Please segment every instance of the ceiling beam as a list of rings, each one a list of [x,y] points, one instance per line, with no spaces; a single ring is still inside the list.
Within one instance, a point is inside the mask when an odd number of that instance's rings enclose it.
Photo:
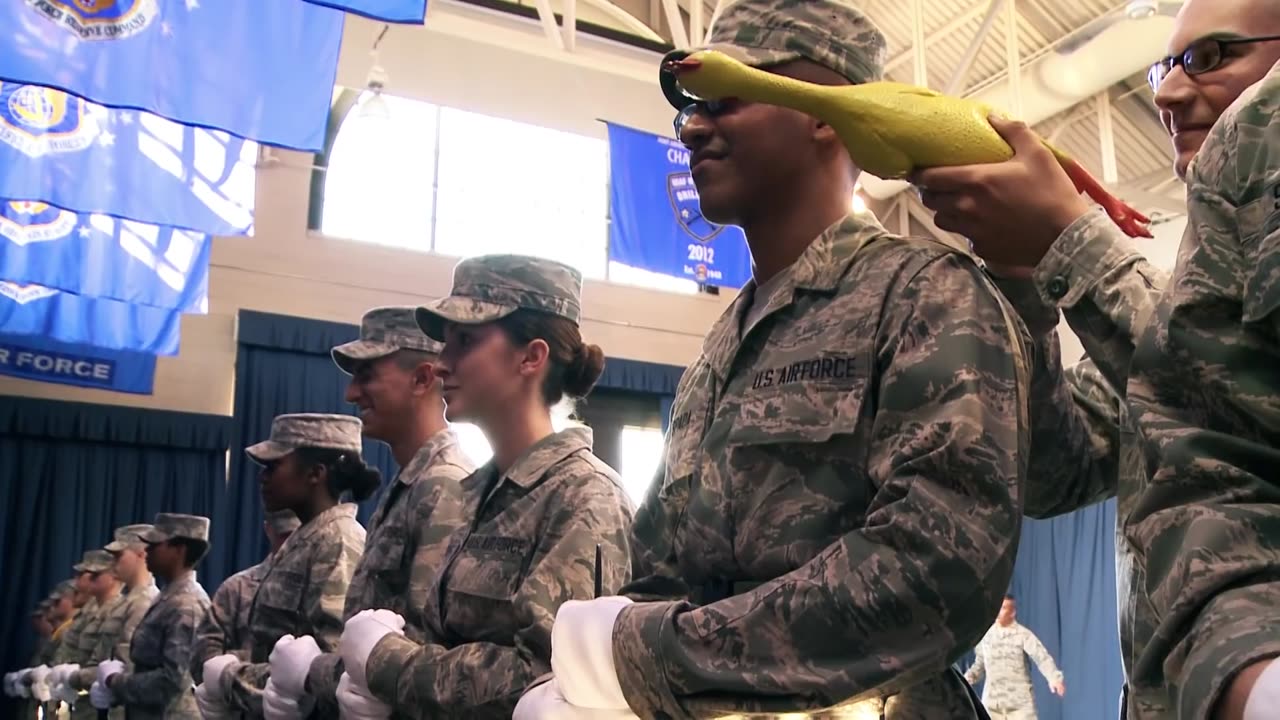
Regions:
[[[980,25],[943,91],[947,95],[955,95],[963,91],[966,82],[973,63],[982,47],[986,42],[994,25],[995,20],[999,17],[1001,6],[1007,0],[992,0]]]
[[[925,38],[926,46],[936,40],[953,33],[962,28],[983,13],[984,9],[983,5],[979,4],[953,18],[936,31],[927,34]],[[886,73],[904,64],[912,61],[913,57],[912,51],[908,50],[895,56],[888,61],[885,66]]]

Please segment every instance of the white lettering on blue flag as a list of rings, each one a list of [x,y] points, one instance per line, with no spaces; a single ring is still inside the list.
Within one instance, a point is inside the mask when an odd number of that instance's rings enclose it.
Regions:
[[[114,351],[60,343],[42,338],[28,338],[0,335],[0,374],[32,380],[133,393],[149,394],[153,391],[155,363],[155,357],[142,353]]]

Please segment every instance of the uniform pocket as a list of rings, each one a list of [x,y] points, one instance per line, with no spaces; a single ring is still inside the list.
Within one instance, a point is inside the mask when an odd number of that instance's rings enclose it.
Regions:
[[[515,596],[519,589],[524,567],[525,556],[531,548],[531,542],[522,538],[472,535],[450,566],[445,581],[446,615],[448,628],[468,641],[488,641],[509,645],[518,627],[514,605]]]
[[[264,662],[279,637],[285,634],[310,634],[311,630],[303,625],[301,608],[308,580],[306,574],[277,567],[269,572],[261,583],[255,595],[249,623],[253,645],[252,652],[255,662]]]

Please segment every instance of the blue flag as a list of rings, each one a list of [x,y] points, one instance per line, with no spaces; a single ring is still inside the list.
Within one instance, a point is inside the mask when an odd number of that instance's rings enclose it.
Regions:
[[[152,112],[183,124],[218,129],[265,143],[316,152],[323,148],[345,16],[336,10],[293,0],[6,0],[0,3],[0,79],[56,88],[104,105]]]
[[[308,2],[349,12],[377,20],[396,23],[424,23],[427,0],[305,0]]]
[[[109,349],[138,351],[156,355],[176,355],[179,350],[180,311],[77,295],[37,285],[0,281],[0,326],[6,335],[39,337],[65,343]]]
[[[80,214],[39,202],[0,200],[0,278],[19,283],[40,285],[85,296],[100,297],[194,313],[207,313],[210,235],[116,219],[102,214]]]
[[[32,380],[140,394],[152,394],[155,370],[155,356],[144,353],[111,350],[61,343],[43,337],[0,335],[0,374]]]
[[[721,287],[741,288],[751,276],[750,255],[741,228],[714,224],[702,216],[697,192],[689,168],[689,151],[676,140],[608,123],[610,162],[610,260],[655,272]]]
[[[252,227],[257,145],[226,133],[184,126],[151,114],[107,108],[49,88],[0,82],[0,197],[34,200],[82,213],[103,213],[136,221],[218,235],[236,235],[248,233]]]

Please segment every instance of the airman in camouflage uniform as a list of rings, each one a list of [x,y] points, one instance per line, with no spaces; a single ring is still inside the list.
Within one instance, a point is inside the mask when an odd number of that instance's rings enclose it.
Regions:
[[[98,664],[98,678],[89,692],[94,706],[102,710],[115,705],[124,705],[129,720],[200,720],[188,669],[197,628],[209,611],[209,597],[197,581],[194,568],[208,549],[209,518],[183,514],[161,513],[155,517],[152,528],[139,536],[148,546],[148,567],[165,585],[138,625],[130,644],[132,668],[126,668],[122,660],[109,660]],[[187,554],[179,561],[169,564],[168,555],[181,547]],[[163,546],[164,558],[159,555]]]
[[[1030,193],[1016,193],[1005,184],[1024,185],[1016,159],[1002,166],[927,171],[920,181],[956,194],[949,177],[970,181],[985,200],[981,217],[971,217],[975,248],[1031,272],[1029,281],[1001,281],[1045,351],[1037,353],[1037,374],[1061,361],[1053,326],[1061,309],[1092,359],[1127,402],[1127,417],[1116,418],[1115,445],[1100,443],[1107,436],[1082,432],[1079,405],[1033,395],[1035,434],[1027,512],[1038,516],[1066,512],[1118,485],[1117,569],[1122,655],[1127,677],[1124,704],[1128,719],[1201,718],[1238,706],[1266,660],[1280,653],[1280,584],[1273,579],[1280,565],[1280,491],[1273,473],[1280,456],[1275,357],[1280,350],[1276,332],[1276,251],[1275,178],[1280,169],[1280,132],[1272,117],[1279,87],[1274,67],[1266,80],[1250,89],[1221,115],[1197,152],[1183,140],[1176,148],[1188,189],[1188,221],[1173,277],[1151,265],[1098,209],[1085,212],[1042,245],[990,231],[997,217],[1011,216],[1030,233],[1029,214],[1047,215],[1050,181],[1040,178],[1034,193],[1044,201],[1024,210]],[[1166,66],[1155,97],[1173,128],[1213,121],[1213,98],[1254,71],[1259,78],[1280,52],[1273,42],[1242,42],[1227,53],[1203,39],[1230,35],[1248,38],[1265,20],[1280,29],[1275,3],[1189,1],[1180,12],[1170,50],[1224,61],[1190,76],[1181,65]],[[1024,164],[1040,167],[1027,137]]]
[[[91,575],[98,608],[93,619],[85,624],[78,635],[75,656],[63,681],[73,690],[80,693],[80,698],[72,707],[71,718],[90,720],[96,717],[96,711],[83,693],[87,692],[96,676],[96,664],[102,660],[110,659],[116,644],[116,634],[120,629],[112,617],[121,611],[123,595],[118,580],[110,574],[115,559],[105,549],[87,551],[82,561],[75,569]]]
[[[551,624],[558,607],[567,600],[592,598],[597,545],[602,558],[600,582],[605,589],[616,589],[629,579],[626,530],[632,518],[631,505],[616,473],[591,453],[592,431],[580,426],[556,432],[539,440],[503,471],[492,460],[463,481],[466,523],[451,535],[442,567],[428,593],[423,615],[425,637],[418,642],[395,631],[383,637],[356,663],[348,656],[350,635],[367,610],[349,620],[342,640],[347,679],[403,716],[423,718],[508,718],[524,687],[549,670]],[[493,323],[518,311],[547,313],[579,324],[582,277],[576,270],[557,262],[524,256],[494,255],[462,260],[454,271],[451,295],[418,310],[418,323],[428,336],[443,341],[445,323],[475,325]],[[449,369],[466,350],[446,345],[441,363],[447,386]],[[353,673],[352,666],[362,666],[364,678]]]
[[[114,571],[126,587],[119,612],[112,615],[109,621],[114,626],[109,629],[109,634],[115,638],[114,659],[123,661],[129,666],[132,662],[130,647],[133,635],[141,621],[159,594],[154,578],[145,568],[145,556],[146,544],[141,537],[153,529],[151,524],[130,524],[117,529],[114,533],[113,540],[103,548],[114,556]],[[123,555],[130,552],[142,553],[143,564],[132,578],[123,574]],[[90,681],[84,684],[85,691],[92,685]],[[109,651],[106,657],[112,657]]]
[[[1032,684],[1026,665],[1026,658],[1030,658],[1048,682],[1052,691],[1061,696],[1065,695],[1064,676],[1043,644],[1030,629],[1016,621],[1016,601],[1011,596],[1006,598],[995,623],[975,649],[975,662],[965,673],[965,680],[974,686],[985,678],[982,701],[994,720],[1036,720],[1037,716]]]
[[[211,611],[197,631],[197,638],[192,655],[191,672],[195,683],[202,683],[202,668],[207,660],[229,652],[245,663],[250,660],[249,619],[253,598],[262,578],[270,567],[271,558],[281,545],[301,524],[296,516],[290,509],[264,513],[264,526],[271,544],[269,556],[261,562],[226,578],[214,593],[211,602]]]
[[[981,706],[963,678],[948,666],[979,641],[994,617],[1014,569],[1029,432],[1026,331],[967,249],[891,235],[869,215],[848,212],[856,171],[832,132],[798,113],[737,103],[712,108],[683,94],[676,79],[663,72],[663,87],[677,115],[678,135],[688,147],[704,214],[720,223],[757,219],[760,238],[743,222],[757,274],[712,328],[676,392],[660,475],[639,510],[632,533],[634,581],[611,624],[595,617],[610,599],[563,606],[556,620],[555,679],[531,690],[515,713],[516,720],[545,720],[565,704],[632,712],[642,718],[698,718],[803,713],[811,717],[874,716],[892,720],[981,717]],[[885,39],[861,11],[841,0],[746,0],[727,6],[711,34],[711,47],[771,71],[833,83],[874,81],[881,76]],[[744,148],[783,154],[788,150],[768,133],[780,122],[806,146],[792,151],[812,161],[790,165],[787,181],[767,178],[769,159]],[[769,217],[749,207],[751,192],[767,187],[803,206],[776,202]],[[812,239],[768,231],[806,216],[817,229]],[[816,195],[802,199],[780,182],[810,182]],[[762,257],[774,262],[762,279]]]
[[[423,613],[428,604],[428,594],[441,567],[448,536],[464,523],[460,483],[475,467],[462,451],[458,438],[446,423],[439,381],[433,376],[418,396],[406,391],[401,405],[391,404],[385,396],[363,397],[379,392],[366,386],[381,381],[383,390],[390,390],[383,375],[398,373],[412,380],[414,371],[400,366],[405,361],[418,364],[437,360],[443,344],[426,336],[416,324],[413,307],[384,307],[371,310],[362,317],[360,338],[332,349],[333,362],[352,379],[346,398],[359,406],[366,418],[365,435],[389,443],[401,469],[369,521],[365,547],[348,590],[344,610],[344,621],[362,610],[386,608],[406,618],[405,636],[418,643],[426,640],[426,625]],[[307,678],[307,693],[317,699],[322,710],[336,711],[336,690],[342,672],[341,657],[334,652],[313,658]],[[399,437],[378,437],[383,425],[394,427]],[[388,415],[399,411],[404,415],[379,417],[371,432],[368,414]]]
[[[269,656],[277,641],[284,635],[312,636],[323,651],[335,649],[343,626],[342,610],[348,587],[365,544],[366,531],[356,520],[357,505],[339,502],[310,518],[298,517],[304,522],[272,556],[254,594],[248,620],[249,658],[226,669],[220,679],[203,678],[203,684],[219,683],[231,710],[255,717],[263,716],[262,695],[270,675]],[[360,419],[347,415],[325,414],[294,414],[277,416],[273,421],[270,438],[244,450],[254,461],[264,465],[278,461],[302,448],[336,450],[358,459],[362,452]]]

